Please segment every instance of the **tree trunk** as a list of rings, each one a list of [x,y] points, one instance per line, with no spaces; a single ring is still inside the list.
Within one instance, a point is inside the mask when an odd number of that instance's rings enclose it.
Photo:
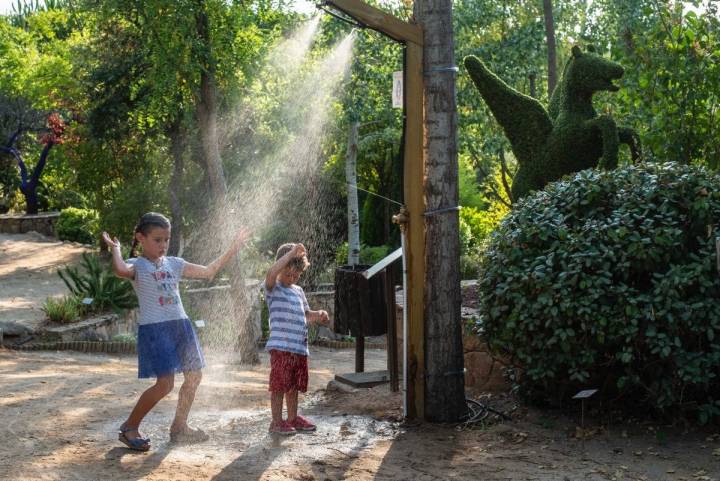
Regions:
[[[529,95],[534,98],[536,98],[536,75],[533,71],[528,75],[529,83]]]
[[[255,365],[260,363],[257,342],[262,335],[257,330],[254,314],[256,310],[258,298],[258,291],[245,286],[244,277],[239,260],[236,258],[230,262],[230,277],[232,297],[232,313],[236,320],[238,329],[237,333],[236,350],[239,362],[245,365]]]
[[[348,230],[348,265],[353,266],[360,263],[360,230],[357,185],[357,174],[356,170],[358,143],[359,122],[353,121],[350,126],[348,137],[348,141],[345,170],[348,195],[347,202]]]
[[[226,209],[227,193],[228,193],[220,154],[217,130],[217,87],[215,74],[216,70],[211,44],[209,20],[205,0],[196,0],[196,9],[195,18],[199,44],[200,60],[203,67],[201,72],[200,85],[196,106],[201,141],[205,167],[213,199],[210,209],[217,212]],[[256,340],[256,330],[251,316],[255,300],[252,293],[245,285],[243,273],[239,262],[236,257],[229,264],[231,291],[232,314],[238,324],[237,339],[237,353],[242,364],[259,364]]]
[[[457,120],[455,90],[454,50],[452,14],[452,0],[416,0],[415,5],[415,17],[424,30],[424,67],[425,137],[426,179],[424,189],[427,205],[425,243],[426,247],[426,272],[424,313],[425,325],[425,419],[438,422],[454,422],[459,420],[466,411],[463,368],[464,364],[460,312],[459,236],[458,199]]]
[[[185,148],[185,132],[182,126],[182,120],[178,118],[171,125],[167,132],[170,142],[170,150],[173,161],[173,171],[168,188],[169,200],[171,213],[172,231],[168,253],[170,256],[180,256],[183,242],[183,233],[182,229],[183,219],[182,204],[181,206],[180,195],[182,190],[184,163],[183,157]]]
[[[36,190],[27,188],[21,188],[21,192],[22,192],[26,202],[26,215],[34,215],[39,213],[39,206],[37,194]]]
[[[26,215],[34,215],[39,213],[39,203],[37,193],[37,189],[39,185],[39,180],[46,164],[50,149],[54,146],[54,142],[48,141],[42,151],[38,163],[33,170],[33,172],[28,180],[25,172],[22,176],[22,181],[21,190],[26,200]],[[25,166],[20,159],[21,172]]]
[[[548,67],[548,99],[551,96],[557,83],[557,66],[554,18],[553,11],[552,0],[543,0],[544,19],[546,35]]]
[[[217,89],[215,75],[215,65],[212,57],[209,22],[204,0],[199,0],[196,15],[196,26],[200,44],[202,68],[197,105],[197,113],[201,142],[205,163],[206,171],[214,201],[219,202],[224,201],[227,190],[218,142],[217,127]]]

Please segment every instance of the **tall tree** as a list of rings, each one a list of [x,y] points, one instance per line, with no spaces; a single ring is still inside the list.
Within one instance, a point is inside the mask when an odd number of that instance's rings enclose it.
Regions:
[[[426,199],[426,275],[424,315],[425,323],[425,417],[430,421],[451,422],[459,420],[466,411],[464,388],[464,364],[461,331],[460,312],[459,235],[458,196],[457,121],[455,90],[455,71],[452,11],[452,0],[416,0],[414,9],[415,17],[424,30],[424,60],[425,132],[424,151],[426,162],[426,184],[424,188]]]

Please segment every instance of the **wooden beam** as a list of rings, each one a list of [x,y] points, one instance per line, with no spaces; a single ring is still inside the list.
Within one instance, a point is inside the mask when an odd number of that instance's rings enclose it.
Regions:
[[[408,212],[406,258],[407,276],[407,292],[405,292],[405,307],[408,317],[407,362],[407,414],[409,418],[424,418],[425,379],[424,362],[424,297],[425,275],[425,220],[424,215],[426,208],[423,190],[425,170],[423,142],[424,135],[423,54],[423,46],[410,42],[406,44],[405,71],[405,87],[404,98],[406,119],[404,155],[404,201]]]
[[[371,6],[359,0],[328,0],[323,3],[333,7],[370,28],[385,34],[397,41],[403,43],[411,42],[419,45],[423,45],[423,36],[422,29],[417,25],[405,22],[381,10]]]

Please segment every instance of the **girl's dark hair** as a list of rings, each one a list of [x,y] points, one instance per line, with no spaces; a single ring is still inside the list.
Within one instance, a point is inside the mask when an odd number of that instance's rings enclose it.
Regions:
[[[157,227],[165,229],[169,229],[171,226],[169,219],[160,213],[152,212],[148,212],[140,218],[134,229],[133,236],[133,240],[130,253],[131,258],[137,257],[136,250],[138,242],[136,236],[137,233],[142,233],[143,235],[147,235],[151,229]]]
[[[296,257],[291,260],[288,264],[288,266],[300,272],[304,272],[310,265],[310,263],[305,255],[301,257]],[[294,243],[287,243],[282,245],[277,249],[276,256],[276,260],[278,260],[288,252],[294,248],[296,244]]]

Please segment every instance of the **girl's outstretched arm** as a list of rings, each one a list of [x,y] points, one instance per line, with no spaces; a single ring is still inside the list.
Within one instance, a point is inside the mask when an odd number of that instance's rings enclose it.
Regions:
[[[250,233],[246,228],[241,228],[230,246],[225,253],[206,266],[196,264],[186,263],[183,272],[183,276],[187,277],[196,278],[212,279],[237,253],[246,243]]]
[[[124,278],[133,279],[135,275],[134,266],[125,263],[122,257],[119,240],[116,237],[111,239],[107,232],[103,232],[102,235],[103,239],[110,249],[112,254],[112,269],[116,276]]]

